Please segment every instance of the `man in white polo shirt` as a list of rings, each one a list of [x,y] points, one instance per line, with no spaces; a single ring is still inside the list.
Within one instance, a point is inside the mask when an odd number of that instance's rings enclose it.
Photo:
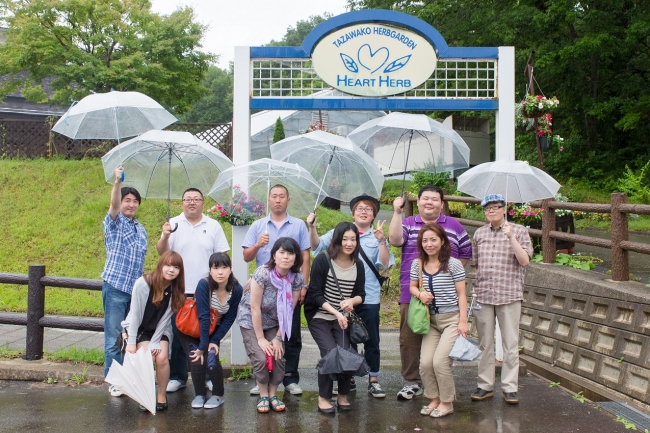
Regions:
[[[163,225],[161,237],[156,246],[159,254],[172,250],[178,252],[183,259],[186,295],[193,295],[200,280],[209,275],[209,257],[216,252],[225,252],[230,249],[223,230],[218,222],[203,214],[204,200],[201,191],[195,188],[189,188],[183,193],[182,200],[183,213],[171,219]],[[174,334],[170,364],[170,380],[167,387],[167,392],[173,392],[185,387],[188,379],[188,355],[183,350],[179,340],[174,315],[171,320]],[[173,233],[171,228],[177,226],[177,228]]]

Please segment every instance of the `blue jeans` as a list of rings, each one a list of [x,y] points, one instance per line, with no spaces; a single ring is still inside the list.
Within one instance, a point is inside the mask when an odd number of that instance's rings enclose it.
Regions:
[[[380,366],[380,350],[379,346],[380,342],[379,325],[379,318],[380,304],[363,304],[356,307],[355,311],[363,321],[368,331],[369,337],[364,345],[365,357],[370,369],[369,376],[373,377],[379,376]],[[352,344],[352,347],[357,351],[357,345]]]
[[[170,380],[177,380],[183,383],[187,383],[188,379],[188,372],[189,368],[188,366],[189,360],[188,355],[183,348],[180,339],[178,330],[176,326],[176,313],[174,313],[171,318],[173,334],[172,348],[170,362]]]
[[[118,290],[105,281],[102,287],[102,297],[104,313],[104,348],[105,356],[104,377],[108,372],[113,360],[119,361],[120,365],[123,361],[122,355],[116,344],[117,339],[122,329],[120,324],[126,317],[130,308],[131,294]]]
[[[285,387],[293,383],[298,384],[300,379],[298,368],[301,349],[302,349],[301,328],[300,323],[302,306],[299,303],[294,310],[292,319],[291,338],[284,341],[285,353],[285,376],[283,380],[283,384]]]

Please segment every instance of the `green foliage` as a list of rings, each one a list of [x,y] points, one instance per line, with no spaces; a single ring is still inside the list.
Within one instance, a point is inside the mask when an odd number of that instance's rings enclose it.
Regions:
[[[106,92],[112,89],[138,91],[146,94],[178,113],[186,111],[193,102],[202,96],[200,83],[210,63],[216,56],[198,51],[206,27],[195,22],[192,8],[180,8],[167,17],[152,13],[150,0],[62,0],[54,2],[47,0],[22,1],[0,0],[1,18],[8,23],[7,40],[0,48],[0,74],[14,74],[0,89],[0,95],[5,95],[21,84],[25,85],[24,95],[35,100],[43,100],[43,90],[38,88],[44,79],[54,78],[49,85],[53,92],[50,102],[65,105],[92,92]],[[26,77],[16,75],[25,70],[29,71]]]
[[[432,185],[440,187],[448,193],[451,193],[450,188],[451,186],[449,180],[450,172],[438,172],[433,168],[433,164],[428,163],[423,169],[428,171],[413,171],[411,174],[413,178],[413,182],[411,186],[410,191],[417,194],[421,188],[428,185]]]
[[[650,184],[648,181],[648,171],[650,168],[650,160],[636,173],[627,165],[625,165],[625,170],[617,185],[620,191],[628,194],[630,201],[637,203],[650,204]]]
[[[234,70],[232,64],[228,71],[219,68],[215,66],[210,66],[201,84],[202,88],[202,97],[193,103],[189,111],[182,116],[182,121],[187,122],[227,123],[231,121],[233,116],[233,100]]]
[[[583,403],[588,399],[583,395],[583,391],[581,391],[579,392],[573,396],[573,398],[581,403]]]
[[[615,421],[621,423],[625,426],[625,429],[633,430],[637,430],[636,425],[621,417],[622,416],[617,416]]]
[[[47,384],[54,384],[58,383],[58,380],[55,378],[49,377],[43,380],[43,382]]]
[[[549,385],[550,388],[558,387],[560,386],[560,382],[551,382]]]
[[[595,268],[595,263],[602,263],[603,260],[591,255],[587,256],[577,255],[572,255],[561,253],[557,253],[555,264],[571,267],[577,269],[586,270],[590,270]],[[537,254],[533,257],[532,261],[536,263],[543,263],[543,258],[542,254]]]
[[[86,365],[83,370],[80,374],[74,373],[72,374],[72,378],[66,381],[66,382],[70,383],[74,383],[78,385],[80,385],[87,382],[87,378],[86,376],[88,367]]]
[[[266,45],[271,46],[301,46],[305,37],[319,24],[332,17],[330,13],[325,12],[322,16],[317,15],[311,16],[306,20],[301,20],[297,22],[295,27],[289,26],[283,38],[279,41],[272,40]]]
[[[13,349],[9,349],[8,344],[8,343],[4,345],[6,346],[0,346],[0,359],[13,359],[20,358],[24,352],[24,351],[17,350]]]
[[[275,123],[273,135],[273,143],[277,143],[277,142],[282,140],[285,138],[285,134],[284,127],[282,120],[279,116]]]
[[[252,377],[252,368],[250,367],[246,367],[242,368],[232,368],[231,373],[231,377],[230,375],[231,380],[246,380]]]
[[[380,199],[379,198],[380,203],[391,205],[391,209],[393,201],[396,197],[400,196],[402,189],[402,179],[387,179],[384,183],[382,193]],[[413,181],[405,181],[405,191],[411,191],[413,188]]]
[[[104,354],[103,350],[97,349],[84,349],[77,346],[72,346],[67,348],[59,350],[49,353],[45,353],[45,358],[57,362],[65,362],[67,361],[76,363],[81,362],[96,365],[104,365]]]

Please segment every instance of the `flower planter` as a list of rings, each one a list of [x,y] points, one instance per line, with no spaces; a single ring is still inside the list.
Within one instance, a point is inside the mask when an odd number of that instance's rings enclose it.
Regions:
[[[522,109],[521,113],[522,117],[529,118],[538,118],[547,113],[549,111],[548,110],[536,108],[530,112],[528,112]]]

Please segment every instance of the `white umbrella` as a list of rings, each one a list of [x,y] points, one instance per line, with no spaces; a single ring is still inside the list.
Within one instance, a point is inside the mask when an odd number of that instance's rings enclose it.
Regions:
[[[111,384],[140,404],[155,415],[156,411],[156,402],[155,379],[152,356],[151,351],[142,347],[134,354],[127,352],[125,354],[123,366],[114,360],[105,379],[105,381]]]
[[[506,160],[500,160],[481,164],[470,169],[458,177],[458,190],[477,198],[481,199],[489,194],[502,194],[507,202],[522,203],[542,199],[554,197],[561,185],[545,172],[535,167],[530,166],[526,161]]]
[[[385,116],[373,119],[363,124],[350,133],[348,137],[379,164],[390,168],[396,168],[404,171],[404,177],[407,171],[421,171],[439,173],[468,167],[470,150],[458,133],[451,128],[436,121],[423,114],[410,114],[394,112]]]
[[[315,131],[308,133],[290,137],[273,144],[270,148],[272,158],[291,163],[297,163],[313,175],[316,180],[320,182],[320,187],[329,197],[344,201],[365,193],[376,198],[381,195],[384,177],[372,158],[347,138],[323,131]]]

